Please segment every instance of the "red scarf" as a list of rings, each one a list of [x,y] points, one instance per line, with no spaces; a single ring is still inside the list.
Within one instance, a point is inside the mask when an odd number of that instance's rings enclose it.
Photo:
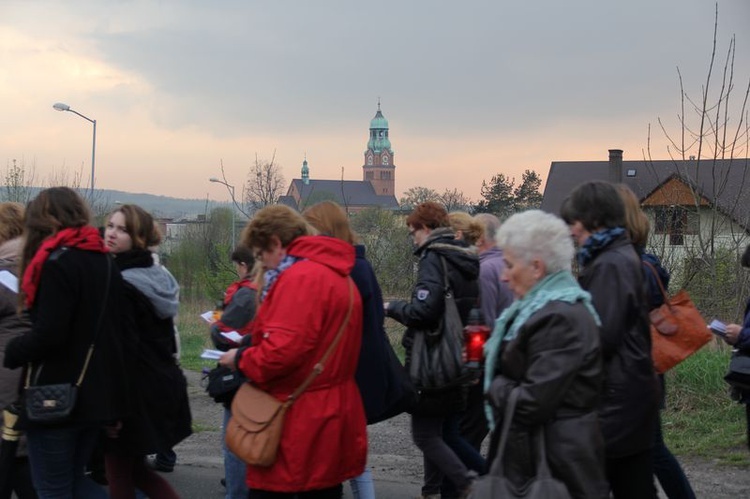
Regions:
[[[86,226],[78,228],[69,228],[63,229],[44,240],[24,271],[21,288],[25,295],[25,304],[29,309],[33,304],[41,276],[42,266],[52,252],[61,247],[71,247],[83,250],[104,253],[109,251],[97,229],[91,226]]]

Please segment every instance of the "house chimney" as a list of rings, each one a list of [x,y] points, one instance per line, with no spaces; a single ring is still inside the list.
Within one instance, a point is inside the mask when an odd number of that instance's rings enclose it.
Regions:
[[[608,179],[611,183],[620,183],[622,180],[623,154],[623,151],[619,149],[609,149],[609,156]]]

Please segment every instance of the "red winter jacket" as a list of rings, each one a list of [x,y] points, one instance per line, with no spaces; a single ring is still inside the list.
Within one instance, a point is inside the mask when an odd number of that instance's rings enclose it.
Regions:
[[[239,363],[240,370],[260,388],[283,400],[301,384],[322,357],[338,331],[348,310],[350,298],[349,274],[354,264],[354,247],[337,239],[324,236],[303,236],[292,242],[287,249],[288,254],[306,259],[297,262],[281,274],[272,286],[258,311],[252,330],[253,345],[244,351]],[[357,288],[353,286],[353,309],[347,326],[338,345],[327,361],[323,371],[291,407],[286,414],[279,452],[276,463],[268,468],[247,466],[247,483],[251,488],[281,492],[298,492],[332,487],[363,472],[367,453],[366,421],[360,395],[354,379],[361,341],[362,321],[362,304]]]

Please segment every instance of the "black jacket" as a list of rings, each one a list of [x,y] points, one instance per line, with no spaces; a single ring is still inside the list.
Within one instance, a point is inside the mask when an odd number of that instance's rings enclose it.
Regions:
[[[79,391],[76,405],[68,424],[83,423],[109,423],[120,419],[129,411],[128,383],[123,352],[123,318],[121,308],[123,297],[123,283],[119,272],[109,255],[72,248],[61,248],[52,253],[43,266],[37,293],[31,312],[32,328],[30,332],[12,340],[7,348],[4,363],[5,367],[18,368],[31,361],[35,375],[41,366],[37,384],[75,383],[83,367],[87,352],[96,332],[97,322],[102,312],[102,321],[91,360]],[[108,260],[110,279],[109,292],[105,291],[107,278]]]
[[[532,431],[542,424],[545,428],[548,460],[552,474],[565,483],[574,498],[602,499],[609,496],[609,488],[605,477],[604,460],[604,444],[596,412],[603,376],[598,329],[592,316],[582,303],[570,304],[554,300],[532,315],[520,329],[516,338],[504,344],[501,359],[502,374],[495,377],[487,393],[488,400],[502,417],[510,391],[518,385],[520,392],[504,458],[509,478],[520,485],[535,474],[535,454],[530,452]],[[491,438],[490,459],[497,454],[499,425]]]
[[[131,283],[126,281],[124,306],[127,317],[126,323],[129,329],[129,339],[126,349],[129,358],[128,369],[132,382],[133,415],[125,420],[119,438],[109,442],[111,451],[140,455],[167,451],[191,434],[191,419],[186,380],[175,358],[176,347],[173,317],[160,318],[151,301]],[[147,250],[140,252],[136,251],[116,255],[115,261],[121,271],[134,268],[146,268],[155,266],[151,255]]]
[[[594,306],[601,319],[601,343],[605,369],[605,380],[599,412],[608,458],[624,457],[644,451],[652,446],[653,426],[656,421],[659,391],[652,360],[647,297],[641,261],[628,237],[622,234],[600,252],[580,271],[579,280],[582,287],[591,293]]]
[[[414,252],[419,258],[417,281],[409,301],[399,300],[390,302],[386,314],[407,327],[402,343],[406,350],[406,368],[409,369],[414,335],[419,331],[436,329],[444,312],[445,285],[441,257],[445,258],[449,284],[453,292],[462,322],[466,324],[470,310],[478,304],[479,288],[478,280],[479,272],[479,259],[475,250],[467,246],[465,242],[456,239],[453,232],[446,228],[439,228],[432,231],[427,240]],[[440,411],[446,414],[463,411],[465,407],[465,390],[459,389],[440,394]],[[432,402],[423,396],[418,403],[432,406]],[[425,411],[416,408],[418,412],[436,412],[425,407]]]

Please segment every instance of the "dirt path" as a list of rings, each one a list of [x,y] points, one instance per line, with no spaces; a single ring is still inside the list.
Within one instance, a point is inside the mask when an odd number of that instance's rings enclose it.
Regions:
[[[401,489],[396,497],[391,491],[385,499],[418,496],[422,473],[422,456],[411,441],[408,416],[403,415],[369,427],[369,463],[377,484],[381,482],[389,484],[389,491]],[[198,431],[176,448],[181,466],[222,469],[220,441],[220,431],[222,408],[205,395],[201,386],[199,373],[187,372],[189,382],[194,423]],[[699,458],[679,458],[694,488],[698,498],[720,499],[750,498],[750,469],[730,466]],[[192,496],[188,493],[181,496],[188,498]]]

